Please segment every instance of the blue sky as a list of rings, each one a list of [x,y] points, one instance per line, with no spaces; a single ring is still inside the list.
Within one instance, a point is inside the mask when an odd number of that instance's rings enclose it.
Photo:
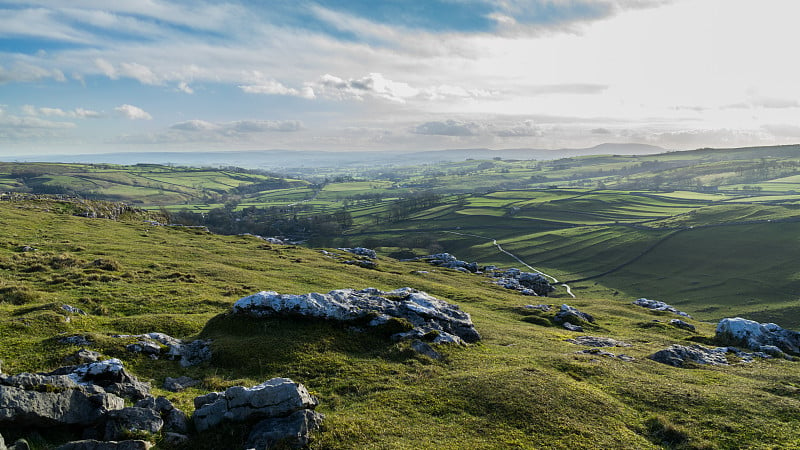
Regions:
[[[546,148],[585,147],[607,142],[641,142],[673,149],[797,143],[800,139],[800,66],[793,52],[800,2],[791,0],[463,0],[191,1],[140,0],[0,1],[0,156],[63,153],[280,149],[351,150],[373,151],[480,147],[499,148]]]

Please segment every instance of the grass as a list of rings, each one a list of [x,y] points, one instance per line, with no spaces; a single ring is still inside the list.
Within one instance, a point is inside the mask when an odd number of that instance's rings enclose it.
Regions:
[[[0,355],[5,373],[48,370],[61,365],[78,348],[57,343],[58,336],[88,334],[102,354],[122,358],[128,370],[153,384],[155,393],[167,396],[190,413],[192,396],[238,384],[253,385],[275,376],[287,376],[304,384],[322,399],[319,411],[326,415],[324,430],[316,438],[313,448],[671,448],[794,447],[800,440],[800,369],[789,361],[765,360],[748,365],[688,370],[665,366],[646,359],[648,355],[671,344],[712,337],[714,324],[689,320],[699,328],[697,334],[658,324],[672,317],[630,305],[636,297],[594,281],[576,284],[577,300],[557,292],[553,298],[531,299],[493,285],[478,276],[380,257],[377,271],[344,265],[310,248],[266,245],[258,239],[242,236],[218,236],[195,231],[151,226],[135,220],[117,222],[58,214],[44,201],[0,202],[0,280],[8,287],[36,294],[22,302],[0,302]],[[436,347],[445,357],[439,362],[413,353],[406,343],[392,343],[378,333],[359,333],[341,325],[316,321],[236,318],[227,314],[236,298],[261,290],[295,293],[368,286],[389,289],[410,285],[457,304],[471,315],[484,340],[469,347]],[[635,356],[634,362],[574,353],[582,348],[564,341],[575,335],[551,324],[552,313],[541,313],[535,322],[522,306],[529,302],[573,305],[597,317],[588,334],[613,337],[634,346],[611,350]],[[180,338],[208,337],[214,341],[212,362],[184,369],[176,363],[131,355],[111,334],[161,331]],[[230,427],[193,439],[189,448],[218,448],[244,438],[242,428]],[[184,375],[202,380],[202,384],[179,394],[159,389],[165,377]],[[586,241],[574,249],[603,247],[604,238],[575,228],[573,237]],[[553,235],[521,235],[519,243],[538,239],[542,245],[563,246]],[[69,304],[91,312],[88,316],[67,315],[59,305]],[[40,449],[56,444],[46,435]],[[37,248],[34,252],[19,252],[24,244]],[[3,430],[8,441],[15,436],[13,430]],[[28,270],[38,264],[45,269]]]

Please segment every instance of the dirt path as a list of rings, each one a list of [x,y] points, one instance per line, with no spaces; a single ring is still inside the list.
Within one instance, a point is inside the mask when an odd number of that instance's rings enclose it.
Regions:
[[[446,233],[454,234],[462,236],[473,237],[492,241],[493,245],[496,246],[499,251],[509,256],[532,271],[552,280],[553,284],[559,284],[559,282],[556,278],[541,271],[533,267],[517,256],[506,250],[498,243],[496,239],[478,235],[463,233],[452,231],[443,231]],[[564,283],[560,283],[566,290],[566,291],[573,299],[575,296],[572,292],[570,286]]]

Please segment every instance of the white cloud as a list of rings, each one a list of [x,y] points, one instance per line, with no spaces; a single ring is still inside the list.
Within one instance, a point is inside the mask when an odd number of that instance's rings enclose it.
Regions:
[[[125,118],[132,120],[152,120],[152,116],[148,113],[140,108],[129,104],[125,104],[120,106],[119,106],[114,109],[119,115]]]
[[[189,131],[205,131],[214,130],[220,128],[220,126],[216,124],[201,120],[191,120],[182,122],[171,125],[170,128],[178,130]]]
[[[148,67],[144,65],[136,63],[132,63],[122,62],[119,69],[116,73],[118,75],[116,76],[134,78],[143,84],[152,85],[158,85],[162,84],[161,78],[157,75]]]
[[[183,81],[180,81],[177,88],[178,90],[187,94],[194,94],[194,90],[189,86],[187,82]]]
[[[275,80],[265,80],[255,84],[239,85],[239,88],[244,92],[254,94],[283,95],[300,97],[310,99],[316,98],[313,89],[309,86],[305,86],[300,90],[288,87]]]
[[[494,127],[493,134],[500,137],[534,137],[543,136],[543,132],[541,128],[535,125],[534,121],[528,120],[521,123],[509,126]]]
[[[45,107],[37,108],[31,105],[23,105],[20,109],[24,115],[31,116],[60,117],[67,118],[90,119],[100,118],[105,117],[103,113],[82,108],[76,108],[73,110],[64,110],[59,108]]]
[[[445,121],[431,121],[420,124],[412,128],[411,132],[415,134],[428,135],[455,136],[463,137],[468,136],[475,136],[480,134],[481,126],[474,122],[466,122],[450,119]]]
[[[66,78],[61,70],[57,69],[47,69],[25,62],[16,62],[9,70],[0,65],[0,85],[8,83],[23,82],[33,82],[48,79],[52,79],[61,82],[66,81]]]

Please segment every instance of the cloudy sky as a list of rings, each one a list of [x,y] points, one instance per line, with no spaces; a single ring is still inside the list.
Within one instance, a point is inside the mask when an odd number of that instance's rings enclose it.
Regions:
[[[460,148],[547,148],[586,147],[606,142],[640,142],[676,149],[800,143],[800,62],[796,49],[800,0],[285,0],[260,1],[74,0],[0,1],[0,155],[134,151],[187,151],[261,149],[385,150]]]

